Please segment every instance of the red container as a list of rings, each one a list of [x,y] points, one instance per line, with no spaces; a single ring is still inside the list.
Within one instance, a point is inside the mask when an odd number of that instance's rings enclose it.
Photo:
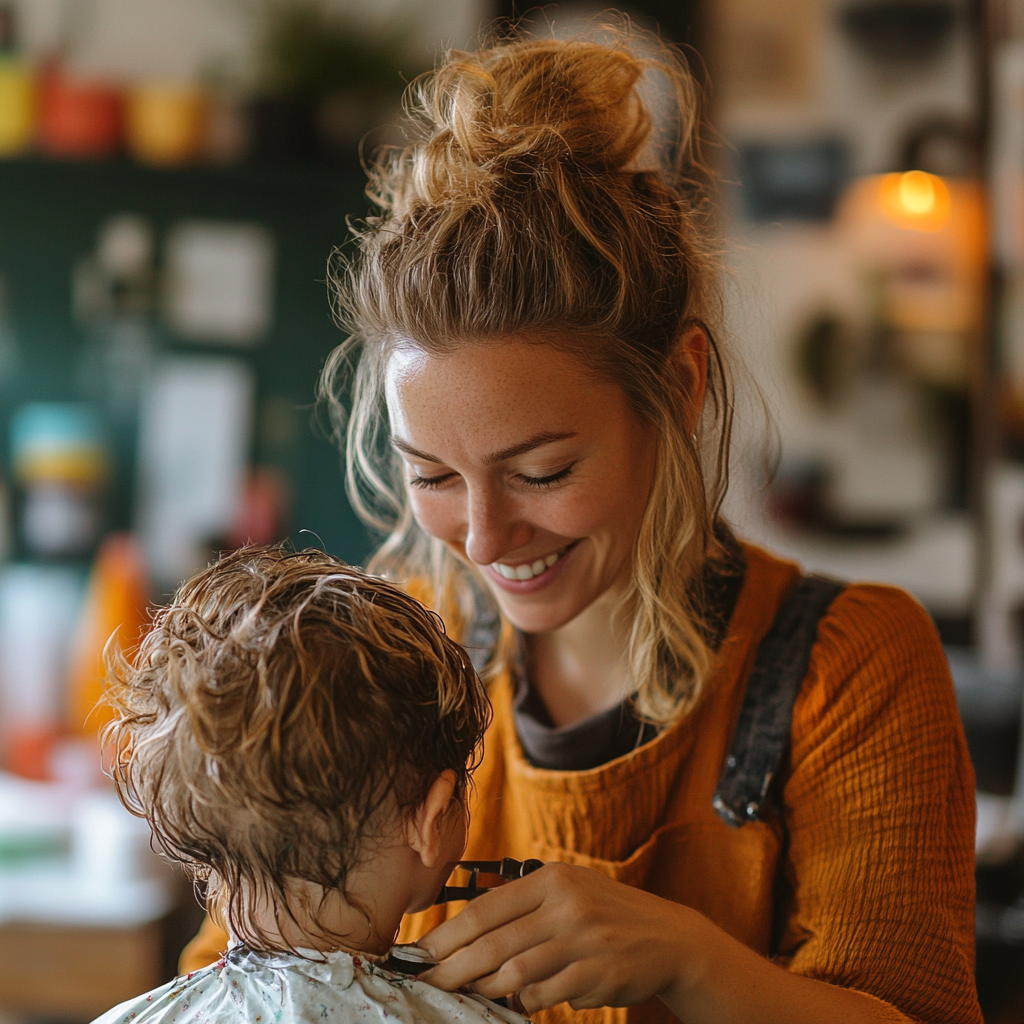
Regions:
[[[51,69],[44,75],[40,96],[39,144],[43,152],[53,156],[76,158],[96,158],[110,155],[120,149],[123,123],[123,95],[120,89],[110,83],[69,77],[61,69]]]

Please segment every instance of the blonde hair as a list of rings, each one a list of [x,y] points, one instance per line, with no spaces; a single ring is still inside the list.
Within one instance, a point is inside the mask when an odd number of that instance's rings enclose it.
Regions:
[[[273,905],[278,925],[291,914],[287,882],[296,877],[344,893],[349,870],[367,854],[365,844],[385,822],[377,813],[406,815],[422,803],[435,779],[447,769],[455,773],[457,798],[465,799],[491,710],[486,694],[463,649],[446,635],[440,618],[390,583],[364,574],[319,551],[248,547],[225,557],[181,586],[168,606],[158,609],[136,655],[129,661],[117,645],[108,645],[107,701],[116,713],[105,734],[114,751],[113,775],[121,799],[132,812],[148,819],[158,848],[198,880],[208,879],[207,899],[223,913],[233,933],[257,949],[279,949],[283,943],[256,922],[253,907]],[[311,908],[314,923],[329,940],[335,937]]]
[[[474,53],[450,52],[436,70],[411,85],[406,104],[420,137],[403,149],[383,153],[371,167],[368,193],[381,212],[355,228],[356,257],[336,256],[332,269],[339,321],[351,334],[328,359],[320,387],[346,451],[348,495],[359,517],[385,537],[371,564],[401,579],[428,578],[435,607],[471,619],[486,589],[478,576],[419,528],[412,516],[398,456],[391,448],[381,385],[387,360],[396,343],[444,354],[464,344],[523,337],[571,351],[592,371],[621,387],[633,411],[659,438],[653,486],[636,544],[633,585],[621,612],[629,615],[629,653],[636,711],[647,720],[664,723],[694,708],[711,663],[702,576],[707,560],[722,555],[712,527],[726,487],[732,400],[727,362],[717,342],[722,315],[709,174],[700,156],[700,92],[681,52],[626,24],[603,26],[599,38],[554,39],[522,37],[501,40]],[[702,327],[710,343],[708,384],[698,424],[676,344],[690,326]],[[501,670],[510,652],[505,642],[492,657],[490,672]]]

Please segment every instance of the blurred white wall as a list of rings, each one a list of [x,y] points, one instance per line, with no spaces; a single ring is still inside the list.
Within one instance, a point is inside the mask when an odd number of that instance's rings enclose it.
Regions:
[[[961,15],[951,43],[939,60],[913,68],[884,68],[865,61],[842,33],[840,17],[850,0],[717,0],[710,6],[714,43],[711,49],[717,128],[730,139],[777,141],[831,133],[841,135],[851,146],[854,173],[867,174],[891,169],[901,135],[910,123],[933,114],[971,118],[976,97],[972,65],[972,44],[967,26],[966,3],[960,2]]]
[[[252,70],[251,51],[260,2],[256,0],[17,0],[21,16],[21,33],[26,49],[35,54],[51,51],[67,41],[73,66],[83,71],[124,79],[185,79],[213,71],[227,72],[245,78]],[[370,23],[393,21],[414,31],[422,46],[431,54],[444,45],[466,46],[488,15],[486,0],[323,0],[331,6],[356,12]]]
[[[727,142],[722,154],[727,173],[736,174],[729,147],[753,143],[780,143],[839,137],[848,147],[852,175],[897,170],[908,133],[917,125],[937,115],[970,121],[976,101],[972,49],[964,1],[952,41],[937,59],[914,66],[889,66],[866,59],[844,34],[840,16],[852,0],[717,0],[711,4],[710,64],[714,86],[715,122]],[[726,194],[726,273],[729,340],[754,383],[766,399],[786,463],[793,465],[846,451],[852,445],[849,424],[825,413],[797,374],[797,352],[801,331],[815,314],[827,309],[856,324],[866,314],[863,273],[836,223],[751,223],[741,210],[737,191]],[[725,511],[741,531],[801,560],[806,568],[849,578],[875,578],[909,588],[935,611],[956,616],[968,608],[973,594],[974,548],[968,520],[953,513],[925,522],[905,540],[891,543],[829,540],[820,544],[782,534],[765,514],[762,461],[764,424],[755,396],[740,394],[737,409],[737,438],[732,487]]]

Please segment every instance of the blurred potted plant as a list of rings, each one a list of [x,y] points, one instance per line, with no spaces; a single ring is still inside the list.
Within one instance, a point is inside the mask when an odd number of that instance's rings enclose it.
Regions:
[[[256,0],[260,22],[258,52],[259,92],[252,106],[254,151],[257,158],[306,158],[319,155],[334,159],[353,158],[360,137],[389,117],[396,107],[406,82],[424,67],[410,57],[409,29],[390,26],[376,28],[348,13],[328,9],[321,0]]]

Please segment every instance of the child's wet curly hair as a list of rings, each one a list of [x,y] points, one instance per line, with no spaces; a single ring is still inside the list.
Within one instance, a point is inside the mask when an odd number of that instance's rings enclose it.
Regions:
[[[439,617],[386,581],[365,574],[319,551],[248,547],[228,555],[181,586],[169,605],[158,609],[133,659],[126,658],[114,644],[108,650],[107,699],[117,714],[105,733],[114,751],[113,775],[123,803],[150,823],[158,849],[209,885],[208,898],[219,907],[233,933],[256,948],[281,948],[252,919],[251,908],[268,900],[286,908],[284,886],[291,876],[344,892],[347,874],[358,862],[365,843],[418,806],[442,771],[455,772],[457,796],[463,800],[491,713],[487,696],[463,649],[447,637]]]

